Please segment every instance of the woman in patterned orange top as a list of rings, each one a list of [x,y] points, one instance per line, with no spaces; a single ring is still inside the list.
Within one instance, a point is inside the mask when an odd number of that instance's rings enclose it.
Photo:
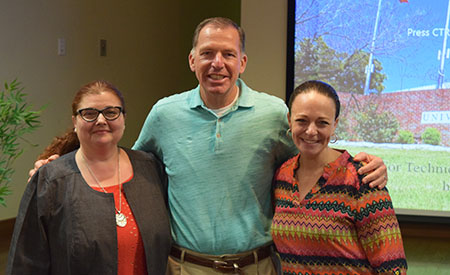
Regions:
[[[338,123],[340,106],[338,95],[330,85],[320,81],[307,81],[296,88],[290,99],[288,117],[292,138],[300,153],[283,164],[276,173],[274,179],[274,194],[275,212],[272,225],[272,236],[281,258],[283,274],[310,274],[406,274],[407,266],[398,222],[387,189],[370,188],[368,184],[363,184],[361,175],[356,172],[362,164],[353,160],[347,151],[332,149],[328,145]]]

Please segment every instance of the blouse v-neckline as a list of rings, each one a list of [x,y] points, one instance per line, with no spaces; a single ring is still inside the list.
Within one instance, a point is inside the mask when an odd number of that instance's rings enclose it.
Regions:
[[[340,170],[342,166],[342,163],[345,163],[349,156],[348,152],[344,150],[337,150],[341,152],[341,154],[337,159],[327,164],[323,167],[323,171],[321,175],[318,180],[314,183],[312,187],[306,194],[304,198],[300,198],[300,185],[299,181],[295,177],[297,171],[300,167],[300,153],[296,156],[293,162],[294,168],[293,166],[292,172],[293,190],[294,190],[293,195],[298,201],[299,205],[303,205],[307,204],[309,200],[314,196],[312,195],[316,193],[322,188],[323,188],[327,181],[334,172]]]

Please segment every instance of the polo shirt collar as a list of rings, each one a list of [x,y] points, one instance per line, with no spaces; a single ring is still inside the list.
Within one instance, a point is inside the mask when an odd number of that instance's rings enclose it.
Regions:
[[[242,107],[249,108],[254,106],[254,100],[250,94],[250,88],[240,79],[238,79],[236,83],[239,87],[240,91],[240,94],[236,104],[237,104],[238,107]],[[189,105],[191,109],[201,106],[206,108],[202,99],[201,100],[200,91],[200,85],[198,85],[193,91],[190,96]]]

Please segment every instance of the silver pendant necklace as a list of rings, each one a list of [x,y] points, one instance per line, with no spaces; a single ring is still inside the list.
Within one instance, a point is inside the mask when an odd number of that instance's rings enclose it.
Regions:
[[[120,148],[118,148],[118,159],[117,164],[118,176],[119,196],[119,209],[115,208],[116,212],[115,217],[116,221],[116,225],[120,227],[125,227],[127,223],[127,218],[121,211],[121,205],[122,207],[121,200],[122,194],[120,178]],[[102,189],[104,193],[108,193],[107,192],[101,185],[99,181],[93,172],[90,168],[85,158],[83,153],[80,148],[81,157],[87,168],[89,172],[96,182],[98,186]]]

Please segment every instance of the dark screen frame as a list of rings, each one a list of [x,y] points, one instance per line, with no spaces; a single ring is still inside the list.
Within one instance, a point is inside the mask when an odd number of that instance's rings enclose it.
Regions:
[[[290,96],[294,90],[295,68],[295,54],[294,50],[295,40],[295,22],[296,0],[288,0],[287,19],[287,43],[286,66],[286,104],[288,104]]]

